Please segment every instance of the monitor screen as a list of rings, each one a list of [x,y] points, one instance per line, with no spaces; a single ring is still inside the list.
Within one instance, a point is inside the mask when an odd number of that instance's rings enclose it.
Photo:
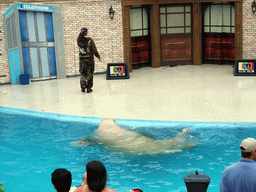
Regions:
[[[255,63],[251,61],[252,62],[238,62],[238,73],[246,73],[244,74],[249,73],[254,73],[254,67]]]
[[[107,68],[107,77],[108,81],[110,79],[129,79],[129,72],[127,63],[108,63]]]
[[[250,59],[239,59],[241,60],[236,60],[235,67],[234,75],[237,76],[255,76],[256,74],[255,68],[256,60]]]

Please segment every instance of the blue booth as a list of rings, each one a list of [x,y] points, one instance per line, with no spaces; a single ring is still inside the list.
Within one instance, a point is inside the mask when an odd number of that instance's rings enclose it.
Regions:
[[[24,83],[19,80],[24,79],[27,83],[27,77],[31,78],[31,80],[37,80],[57,78],[66,78],[65,54],[64,49],[63,27],[62,20],[61,7],[57,6],[53,6],[30,4],[14,3],[4,15],[4,19],[5,33],[9,58],[11,77],[11,83]]]

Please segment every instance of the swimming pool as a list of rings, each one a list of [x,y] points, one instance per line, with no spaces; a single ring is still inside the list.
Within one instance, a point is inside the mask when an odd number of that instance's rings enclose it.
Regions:
[[[51,183],[51,173],[57,168],[65,168],[71,171],[73,179],[72,186],[80,184],[85,170],[85,166],[88,161],[95,160],[101,161],[106,167],[108,174],[108,186],[119,192],[127,192],[132,188],[138,187],[146,191],[186,192],[186,189],[183,177],[188,174],[193,173],[197,170],[201,173],[205,173],[211,178],[211,182],[208,188],[207,192],[215,192],[219,191],[219,184],[222,173],[225,168],[231,164],[237,162],[240,157],[239,145],[244,138],[249,137],[255,137],[256,133],[256,123],[221,123],[187,122],[149,121],[131,120],[123,120],[117,119],[117,124],[127,129],[141,133],[155,139],[169,139],[183,128],[189,126],[191,127],[190,134],[198,139],[199,145],[190,149],[174,154],[165,154],[150,156],[133,156],[111,151],[99,145],[85,146],[78,146],[74,147],[69,143],[85,138],[89,138],[97,128],[100,122],[101,118],[71,116],[31,111],[4,107],[0,107],[0,152],[1,156],[0,177],[0,181],[4,186],[6,191],[35,192],[47,191],[51,192],[55,192]]]

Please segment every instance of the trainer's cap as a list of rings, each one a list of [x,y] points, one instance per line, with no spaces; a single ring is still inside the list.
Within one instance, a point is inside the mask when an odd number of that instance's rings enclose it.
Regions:
[[[84,32],[88,32],[88,30],[89,29],[85,28],[80,29],[84,31]]]
[[[240,146],[241,151],[244,152],[251,152],[255,150],[256,150],[256,140],[253,138],[247,138],[243,140]]]

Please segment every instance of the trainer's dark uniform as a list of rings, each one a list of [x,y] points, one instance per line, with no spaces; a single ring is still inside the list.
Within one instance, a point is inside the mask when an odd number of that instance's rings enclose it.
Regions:
[[[100,56],[95,45],[94,41],[89,37],[85,37],[83,33],[81,32],[78,37],[77,40],[78,45],[80,50],[79,51],[79,57],[80,61],[79,66],[79,71],[81,74],[82,75],[80,81],[82,91],[84,92],[87,87],[87,92],[90,92],[92,87],[93,87],[93,82],[94,62],[94,54],[99,60],[100,58]]]

